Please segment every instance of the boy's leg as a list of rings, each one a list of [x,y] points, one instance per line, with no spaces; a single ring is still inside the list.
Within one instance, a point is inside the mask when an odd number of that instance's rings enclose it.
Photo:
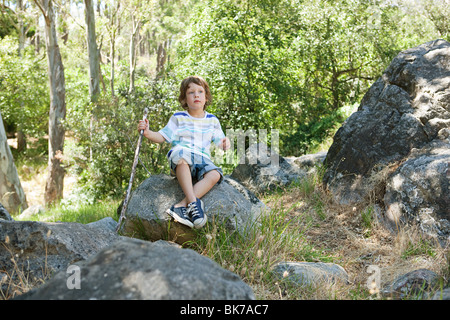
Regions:
[[[221,176],[220,175],[216,170],[213,170],[206,173],[203,178],[194,185],[194,192],[197,198],[200,198],[204,196],[207,192],[211,190],[214,185],[218,182]]]
[[[193,192],[193,199],[189,189],[188,194],[185,192],[181,182],[179,182],[186,196],[182,201],[175,205],[176,208],[182,206],[186,207],[188,203],[196,201],[196,197],[200,199],[204,195],[219,181],[221,177],[219,173],[215,170],[211,170],[205,174],[201,180],[199,181],[192,187],[192,178],[190,175],[190,170],[189,172],[190,182],[189,182]],[[178,165],[177,167],[177,179],[178,177]],[[186,164],[189,170],[189,166]],[[185,183],[188,184],[188,182]],[[190,188],[185,188],[188,189]]]
[[[197,198],[195,202],[188,202],[186,214],[187,216],[193,224],[193,227],[197,229],[203,227],[206,223],[208,219],[205,213],[205,209],[203,201],[199,199],[205,194],[220,180],[220,175],[215,169],[208,174],[204,174],[202,179],[195,184],[193,189]]]
[[[177,207],[186,207],[188,203],[196,201],[196,196],[192,182],[192,178],[189,164],[183,159],[180,159],[176,167],[176,175],[179,183],[185,195],[185,198],[174,206]]]

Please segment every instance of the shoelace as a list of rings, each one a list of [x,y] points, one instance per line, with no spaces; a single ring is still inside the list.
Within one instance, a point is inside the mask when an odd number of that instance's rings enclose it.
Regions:
[[[194,202],[194,204],[189,205],[189,207],[187,211],[187,215],[192,219],[195,218],[199,218],[200,216],[200,214],[197,206]]]

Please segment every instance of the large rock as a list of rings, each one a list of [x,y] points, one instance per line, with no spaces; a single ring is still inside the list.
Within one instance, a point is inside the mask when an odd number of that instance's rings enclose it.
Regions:
[[[290,185],[292,182],[299,181],[315,173],[317,167],[321,166],[326,156],[326,152],[319,152],[315,154],[310,154],[298,157],[284,157],[277,155],[273,157],[273,151],[263,143],[252,144],[246,151],[244,159],[236,167],[232,172],[231,177],[237,180],[251,191],[258,194],[272,190],[278,187],[284,187]],[[272,161],[264,161],[265,159],[269,160],[274,159],[278,163],[272,163]]]
[[[449,204],[448,174],[450,159],[448,149],[448,130],[450,122],[450,43],[443,40],[436,40],[402,52],[396,57],[382,75],[366,93],[357,111],[351,115],[337,132],[326,157],[327,169],[324,176],[324,182],[339,203],[352,205],[360,203],[371,196],[376,198],[387,211],[387,219],[395,223],[417,220],[421,223],[420,213],[426,212],[431,214],[431,218],[438,222],[450,219]],[[449,237],[445,228],[439,231],[443,237]],[[386,184],[388,195],[384,195]],[[378,179],[383,174],[384,178]]]
[[[92,300],[113,300],[136,299],[161,300],[206,300],[210,299],[231,300],[243,300],[254,299],[253,290],[235,274],[222,268],[216,263],[190,249],[183,249],[163,241],[151,242],[144,241],[137,239],[125,238],[102,250],[87,260],[76,264],[73,273],[60,272],[44,285],[18,298],[30,300],[36,299],[43,300],[52,299],[65,300],[69,299]]]
[[[84,260],[120,238],[116,233],[102,229],[78,223],[51,223],[24,221],[8,221],[0,220],[0,270],[11,276],[22,276],[27,278],[31,283],[49,278],[53,273],[61,270],[65,271],[69,265],[81,260]],[[17,275],[20,270],[21,275]]]
[[[431,143],[420,149],[413,149],[411,153],[395,172],[388,178],[384,200],[386,210],[385,219],[391,229],[395,229],[398,225],[403,225],[410,220],[418,222],[418,226],[424,233],[436,238],[444,244],[446,240],[450,240],[450,189],[449,180],[450,142],[448,138],[441,140],[436,139]]]
[[[180,243],[191,240],[195,235],[195,231],[181,224],[174,222],[166,212],[168,208],[181,200],[184,196],[183,192],[176,178],[164,174],[151,176],[147,179],[132,192],[127,208],[126,218],[120,229],[123,234],[154,241],[159,239],[170,240]],[[214,222],[224,223],[227,229],[231,231],[245,232],[252,224],[256,223],[259,216],[265,209],[265,205],[250,192],[237,182],[226,177],[222,183],[213,187],[207,194],[202,197],[209,222]]]

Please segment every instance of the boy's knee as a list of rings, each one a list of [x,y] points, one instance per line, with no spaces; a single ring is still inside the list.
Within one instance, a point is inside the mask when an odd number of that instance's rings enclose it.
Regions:
[[[182,159],[179,159],[174,168],[174,171],[177,176],[181,169],[183,171],[190,170],[190,167],[186,160]]]
[[[189,165],[185,159],[181,158],[177,163],[177,166],[182,165]]]
[[[216,183],[220,180],[221,176],[219,172],[216,170],[211,170],[213,171],[209,171],[207,174],[211,180],[215,183]]]

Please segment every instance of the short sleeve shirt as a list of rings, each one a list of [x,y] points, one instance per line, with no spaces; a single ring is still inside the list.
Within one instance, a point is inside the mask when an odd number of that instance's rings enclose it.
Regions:
[[[213,142],[217,145],[219,145],[220,141],[225,137],[218,118],[212,114],[205,111],[205,116],[202,118],[198,118],[192,117],[186,110],[173,114],[164,128],[158,132],[172,145],[171,152],[182,148],[187,149],[190,151],[210,158],[210,152],[211,142]]]

